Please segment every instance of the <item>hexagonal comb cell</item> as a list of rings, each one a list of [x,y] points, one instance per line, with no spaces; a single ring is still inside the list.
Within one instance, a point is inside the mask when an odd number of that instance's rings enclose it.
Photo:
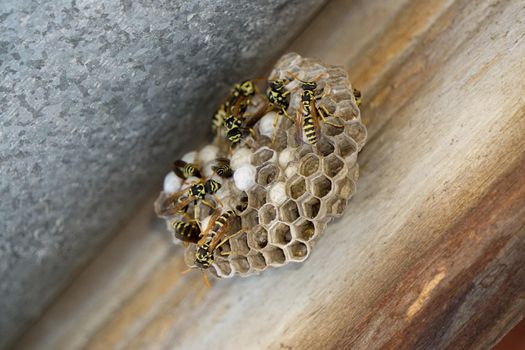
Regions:
[[[260,149],[255,153],[253,154],[252,159],[252,164],[255,166],[259,166],[271,159],[274,155],[274,151],[270,149],[265,147]]]
[[[236,205],[235,206],[235,210],[238,215],[240,215],[247,210],[248,204],[248,197],[247,193],[243,191],[238,200]]]
[[[343,157],[349,157],[353,155],[353,154],[357,152],[357,146],[354,140],[353,140],[349,137],[345,135],[339,135],[337,138],[338,154]]]
[[[264,187],[260,186],[256,186],[255,188],[251,189],[248,193],[248,206],[252,208],[258,209],[265,203],[266,199],[266,191]]]
[[[324,159],[323,164],[323,170],[326,175],[330,178],[332,178],[338,174],[343,169],[344,165],[343,159],[342,161],[336,154],[332,154],[330,155]]]
[[[334,122],[330,119],[334,119],[333,117],[329,117],[329,116],[334,114],[336,110],[336,104],[332,99],[325,97],[320,101],[319,100],[319,104],[322,109],[328,111],[328,115],[327,120]],[[335,123],[336,125],[339,123]]]
[[[315,235],[316,234],[314,225],[310,220],[302,219],[299,222],[293,225],[294,235],[296,238],[306,242],[310,241]]]
[[[299,174],[300,174],[306,177],[310,176],[314,174],[318,171],[319,167],[319,159],[316,155],[312,154],[310,154],[301,159],[299,167]]]
[[[259,210],[259,219],[263,225],[269,225],[276,219],[277,215],[277,211],[274,205],[267,203]]]
[[[306,191],[306,183],[304,178],[297,176],[297,178],[293,181],[289,187],[289,194],[292,199],[296,199],[302,196]]]
[[[248,261],[252,268],[256,270],[264,270],[266,267],[266,262],[263,255],[261,253],[257,253],[253,255],[248,255]]]
[[[286,222],[290,223],[296,220],[299,216],[299,211],[296,203],[292,200],[288,200],[286,203],[281,206],[279,210],[280,214],[280,219]]]
[[[287,247],[288,255],[290,256],[291,260],[298,262],[305,260],[308,255],[308,248],[306,244],[297,241],[297,242],[292,243],[291,245]]]
[[[246,232],[243,232],[230,241],[231,249],[234,253],[239,254],[245,255],[249,253],[250,249],[247,242],[247,236]]]
[[[284,254],[283,250],[277,247],[270,247],[263,252],[263,254],[268,265],[276,266],[284,264],[286,260],[285,254]]]
[[[326,157],[327,156],[333,153],[335,149],[334,145],[329,141],[327,137],[321,137],[318,142],[316,146],[320,154]]]
[[[341,197],[345,199],[348,199],[354,194],[355,190],[355,183],[350,179],[348,177],[344,177],[336,182],[337,194]]]
[[[281,222],[279,222],[270,229],[269,233],[270,237],[270,241],[274,244],[281,246],[283,246],[289,243],[292,239],[291,231],[289,226]]]
[[[280,131],[278,132],[277,133],[274,142],[272,146],[274,147],[277,152],[281,151],[287,147],[287,135],[285,131],[278,130]]]
[[[229,276],[232,272],[232,270],[229,263],[226,261],[216,261],[213,266],[215,267],[216,273],[220,276],[224,276],[222,277]]]
[[[326,176],[322,175],[318,177],[317,177],[312,180],[311,181],[311,190],[310,192],[317,197],[322,198],[326,196],[330,192],[332,188],[332,183]]]
[[[272,164],[267,164],[258,170],[256,180],[257,183],[262,186],[266,186],[272,183],[276,180],[279,175],[279,169],[276,165]]]
[[[229,241],[226,241],[217,249],[215,257],[225,257],[230,253],[232,252],[231,243],[231,241],[227,240]]]
[[[254,227],[259,224],[259,219],[257,211],[251,208],[248,208],[241,216],[242,227]]]
[[[327,209],[329,214],[335,217],[339,217],[343,213],[346,208],[347,204],[347,200],[343,198],[337,197],[333,198],[331,198],[327,203]]]
[[[300,159],[301,158],[313,152],[313,148],[312,145],[304,143],[302,143],[298,148],[296,151]],[[293,138],[295,139],[295,133]]]
[[[345,133],[353,139],[358,144],[360,149],[364,144],[365,144],[367,136],[367,131],[365,126],[358,120],[350,122],[346,127]]]
[[[324,131],[325,135],[330,136],[335,136],[341,134],[345,130],[344,127],[343,120],[341,120],[341,118],[332,117],[330,117],[326,120],[335,125],[329,125],[331,124],[324,123],[325,126]],[[336,127],[338,126],[343,126],[341,127]]]
[[[237,258],[231,260],[231,264],[234,269],[241,274],[246,273],[250,270],[250,265],[247,258],[243,257],[235,257]]]
[[[260,226],[258,226],[253,229],[255,230],[250,231],[247,238],[247,245],[253,249],[257,250],[265,248],[268,244],[268,234],[267,230]]]
[[[307,218],[312,219],[316,218],[320,211],[321,205],[321,203],[319,199],[314,197],[311,197],[302,203],[302,207],[303,215]]]

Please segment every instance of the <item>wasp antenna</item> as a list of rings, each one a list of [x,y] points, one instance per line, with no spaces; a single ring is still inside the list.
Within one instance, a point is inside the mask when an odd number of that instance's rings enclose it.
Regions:
[[[204,270],[202,268],[201,270],[202,276],[204,281],[207,288],[211,288],[211,285],[207,276]]]
[[[312,81],[316,82],[320,79],[321,79],[322,76],[326,74],[323,72],[324,73],[320,73],[317,77],[312,80]]]
[[[304,81],[297,76],[297,75],[292,72],[288,71],[287,74],[291,76],[293,79],[298,80],[302,82]]]

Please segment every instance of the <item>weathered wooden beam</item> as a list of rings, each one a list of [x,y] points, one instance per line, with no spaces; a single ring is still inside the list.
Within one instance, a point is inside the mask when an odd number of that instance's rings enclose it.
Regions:
[[[348,209],[348,214],[330,226],[305,263],[267,271],[258,277],[217,281],[209,292],[204,289],[198,273],[182,274],[181,251],[168,245],[169,237],[149,228],[150,206],[123,232],[80,277],[19,344],[20,348],[58,349],[155,348],[200,349],[204,348],[333,349],[349,348],[490,349],[525,313],[525,99],[525,7],[518,1],[352,1],[333,1],[291,47],[299,53],[324,59],[329,63],[346,65],[353,82],[364,90],[363,116],[369,121],[370,139],[360,156],[361,174],[357,192]]]

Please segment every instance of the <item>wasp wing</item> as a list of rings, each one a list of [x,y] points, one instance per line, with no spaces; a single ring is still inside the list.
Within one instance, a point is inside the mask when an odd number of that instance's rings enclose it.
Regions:
[[[221,210],[220,209],[216,209],[212,214],[207,224],[206,228],[202,231],[201,232],[201,237],[199,241],[198,240],[198,245],[202,245],[206,240],[207,239],[210,232],[213,228],[218,218],[221,214]]]
[[[303,119],[304,115],[303,110],[303,106],[301,102],[296,112],[295,124],[296,134],[296,140],[299,146],[303,143]]]
[[[315,132],[316,140],[319,140],[321,132],[320,133],[320,128],[319,117],[317,111],[317,107],[315,99],[312,96],[311,102],[310,100],[311,106],[311,113],[312,121],[314,128]]]

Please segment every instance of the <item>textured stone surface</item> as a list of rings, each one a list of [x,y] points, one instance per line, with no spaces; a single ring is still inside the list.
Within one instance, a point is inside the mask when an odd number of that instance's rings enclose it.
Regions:
[[[159,184],[173,156],[203,140],[208,132],[208,119],[219,98],[225,94],[228,84],[242,77],[257,76],[278,54],[322,4],[324,0],[255,2],[251,1],[141,1],[121,0],[52,1],[6,0],[0,4],[0,308],[0,347],[4,347],[12,341],[29,321],[33,320],[69,281],[73,273],[148,194]]]

